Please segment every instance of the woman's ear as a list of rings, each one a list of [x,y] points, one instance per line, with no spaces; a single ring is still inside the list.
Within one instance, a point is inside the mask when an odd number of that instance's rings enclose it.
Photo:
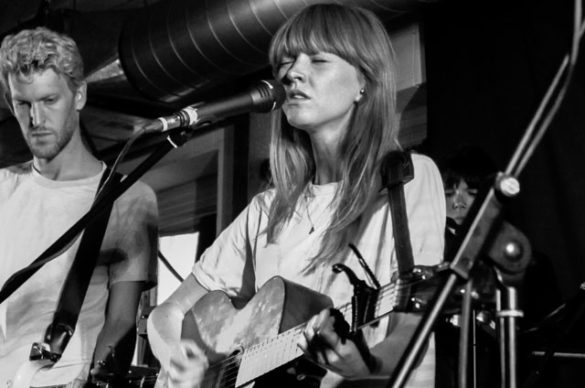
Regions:
[[[365,94],[366,93],[365,88],[362,87],[359,92],[359,94],[356,98],[355,102],[357,103],[361,101],[361,100]]]
[[[358,75],[358,79],[360,84],[360,88],[359,93],[355,100],[356,103],[360,102],[366,93],[366,81],[364,76],[362,72],[359,72]]]

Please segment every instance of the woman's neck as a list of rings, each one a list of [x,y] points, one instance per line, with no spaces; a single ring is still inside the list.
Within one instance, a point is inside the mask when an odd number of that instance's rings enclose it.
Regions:
[[[315,162],[315,173],[314,184],[325,184],[339,181],[341,178],[340,167],[340,136],[325,136],[322,131],[319,136],[311,136],[311,142],[314,160]]]

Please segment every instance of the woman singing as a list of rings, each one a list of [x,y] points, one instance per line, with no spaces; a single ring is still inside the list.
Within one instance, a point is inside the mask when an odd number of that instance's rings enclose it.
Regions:
[[[222,290],[234,300],[247,301],[270,279],[276,275],[328,296],[336,307],[349,302],[354,291],[347,277],[332,271],[332,264],[343,263],[363,279],[365,274],[349,244],[354,244],[382,285],[389,283],[397,268],[391,218],[386,192],[381,183],[379,170],[382,159],[390,151],[401,149],[397,141],[398,128],[395,112],[395,72],[392,66],[393,51],[385,28],[372,12],[359,8],[330,4],[308,6],[284,24],[272,39],[269,56],[274,75],[285,87],[287,95],[280,117],[273,127],[270,155],[270,164],[273,188],[259,194],[205,252],[194,266],[192,273],[169,299],[154,310],[149,319],[148,331],[153,350],[174,385],[184,387],[200,386],[210,356],[192,341],[181,341],[181,323],[185,314],[199,299],[212,290]],[[362,331],[370,351],[366,361],[353,340],[343,341],[334,329],[330,309],[311,318],[297,343],[309,359],[327,371],[321,386],[372,386],[371,378],[386,382],[416,326],[411,314],[393,314],[390,326],[388,318]],[[442,261],[445,220],[445,203],[441,179],[435,164],[428,157],[413,155],[415,178],[405,185],[406,208],[415,264],[434,265]],[[434,351],[432,343],[418,367],[411,375],[409,386],[432,387],[434,383]]]

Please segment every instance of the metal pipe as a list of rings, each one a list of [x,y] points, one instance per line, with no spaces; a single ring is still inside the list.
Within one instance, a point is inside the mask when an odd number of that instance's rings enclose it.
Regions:
[[[120,60],[129,81],[135,88],[148,97],[165,102],[174,102],[187,99],[196,92],[209,89],[227,81],[236,79],[263,69],[268,65],[267,52],[270,40],[282,23],[307,5],[319,2],[315,0],[165,0],[147,7],[127,22],[123,28],[119,44]],[[358,5],[376,12],[383,20],[412,11],[419,2],[411,0],[340,0],[336,2]]]

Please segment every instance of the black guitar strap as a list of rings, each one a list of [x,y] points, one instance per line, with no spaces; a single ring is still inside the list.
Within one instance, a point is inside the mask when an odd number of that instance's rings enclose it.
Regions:
[[[382,183],[387,190],[393,228],[393,234],[398,266],[399,279],[411,279],[414,267],[414,262],[409,232],[404,191],[404,184],[413,179],[414,171],[410,154],[402,151],[394,151],[387,154],[383,159],[380,170]],[[354,286],[354,295],[352,299],[352,323],[351,330],[337,310],[332,311],[332,315],[337,316],[335,322],[348,327],[343,330],[336,328],[338,335],[342,338],[349,338],[355,343],[370,372],[375,373],[380,369],[381,365],[371,354],[361,331],[356,329],[364,322],[371,320],[374,309],[371,301],[373,296],[375,301],[378,290],[368,287],[364,282],[357,279],[351,270],[342,264],[337,264],[332,267],[335,272],[345,272]],[[396,304],[397,311],[406,309],[409,298],[408,293],[399,293]],[[391,331],[393,325],[389,323],[387,335]]]
[[[44,343],[34,343],[30,355],[31,360],[48,358],[55,362],[60,358],[74,332],[82,305],[95,267],[99,256],[100,250],[110,216],[113,204],[109,204],[86,228],[81,239],[79,247],[70,270],[64,283],[54,316],[53,321],[46,330]],[[116,172],[111,183],[118,183],[123,175]],[[102,187],[105,179],[109,174],[109,168],[104,173],[98,189]]]
[[[382,183],[387,189],[393,227],[393,231],[398,267],[399,278],[404,278],[411,274],[414,267],[414,262],[407,217],[404,190],[404,184],[413,179],[414,175],[414,170],[410,153],[399,151],[394,151],[387,154],[381,165],[381,170]]]

